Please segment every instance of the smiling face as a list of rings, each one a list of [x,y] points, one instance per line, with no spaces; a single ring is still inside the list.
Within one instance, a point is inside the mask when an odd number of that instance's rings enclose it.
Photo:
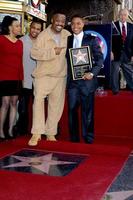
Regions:
[[[42,27],[41,23],[33,22],[32,23],[30,27],[30,31],[29,35],[31,39],[36,39],[39,34],[41,31],[41,25]]]
[[[79,17],[74,17],[71,22],[71,28],[74,34],[76,34],[76,35],[83,31],[84,23],[83,19]]]
[[[66,20],[66,16],[63,14],[55,14],[52,19],[51,22],[52,23],[51,30],[52,28],[53,32],[58,33],[60,33],[64,27],[65,25]]]

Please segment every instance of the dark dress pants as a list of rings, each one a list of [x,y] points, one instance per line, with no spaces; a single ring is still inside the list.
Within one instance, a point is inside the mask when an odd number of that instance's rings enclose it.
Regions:
[[[131,91],[132,90],[133,92],[133,63],[129,64],[131,63],[123,63],[122,62],[121,67],[123,71],[124,76],[126,80],[127,84]]]
[[[121,67],[122,70],[127,83],[128,87],[133,91],[133,64],[126,63],[124,62],[116,61],[112,61],[111,72],[111,83],[112,91],[115,92],[119,92],[119,73]]]
[[[79,130],[80,124],[79,126],[78,108],[80,104],[81,104],[82,130],[82,135],[86,143],[93,143],[94,137],[94,92],[92,93],[87,92],[87,88],[78,86],[80,87],[73,87],[69,89],[68,90],[68,97],[69,115],[69,129],[70,133],[71,141],[76,142],[80,141]]]
[[[111,84],[112,92],[114,93],[117,92],[115,93],[119,92],[119,76],[120,66],[120,62],[118,61],[112,61],[111,66]]]

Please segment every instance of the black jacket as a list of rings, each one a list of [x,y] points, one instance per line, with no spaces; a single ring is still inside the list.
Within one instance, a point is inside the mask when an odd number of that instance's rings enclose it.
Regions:
[[[125,56],[125,58],[126,62],[130,62],[131,58],[132,55],[133,57],[133,24],[127,22],[127,36],[125,41],[123,45],[121,32],[120,30],[119,21],[116,21],[115,24],[118,29],[120,33],[120,35],[116,35],[112,36],[112,51],[114,54],[114,59],[115,61],[119,61],[121,56],[122,51],[124,52]]]
[[[67,87],[70,88],[72,83],[73,84],[76,83],[78,81],[79,81],[84,84],[86,84],[86,85],[90,92],[91,92],[95,91],[97,82],[97,76],[100,71],[100,70],[103,65],[103,55],[97,39],[93,36],[90,33],[89,35],[84,33],[84,34],[82,42],[82,46],[89,46],[91,51],[92,59],[92,68],[91,72],[95,75],[94,76],[92,80],[88,80],[84,81],[85,80],[79,80],[73,81],[72,76],[71,65],[70,63],[69,48],[72,48],[73,46],[73,42],[74,36],[72,35],[68,37],[67,50],[66,55],[67,59],[68,69]]]

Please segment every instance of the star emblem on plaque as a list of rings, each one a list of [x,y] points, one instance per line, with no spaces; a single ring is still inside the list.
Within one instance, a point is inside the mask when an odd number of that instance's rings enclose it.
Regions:
[[[83,46],[85,47],[77,48],[70,48],[69,50],[70,60],[72,72],[73,80],[77,80],[82,79],[83,75],[86,73],[91,71],[92,67],[92,61],[91,57],[90,48],[89,46]]]

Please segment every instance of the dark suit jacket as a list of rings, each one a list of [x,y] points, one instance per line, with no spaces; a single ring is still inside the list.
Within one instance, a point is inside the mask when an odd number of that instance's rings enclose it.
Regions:
[[[74,36],[72,35],[68,37],[67,51],[66,54],[68,66],[68,70],[67,87],[70,88],[75,84],[76,84],[77,81],[84,85],[87,87],[89,92],[94,92],[96,88],[97,84],[97,76],[103,64],[103,55],[101,51],[101,49],[97,40],[94,36],[86,34],[84,34],[82,42],[82,46],[90,46],[91,53],[93,61],[92,63],[93,66],[91,71],[94,75],[93,79],[91,80],[74,80],[73,82],[72,75],[70,60],[69,53],[69,48],[72,48],[73,46],[73,42]]]
[[[114,54],[114,60],[116,61],[120,60],[122,50],[124,52],[125,56],[125,60],[126,62],[130,62],[131,58],[132,55],[133,57],[133,24],[127,22],[127,35],[124,45],[123,45],[121,32],[119,24],[119,21],[116,21],[115,24],[118,29],[120,33],[120,35],[116,35],[112,36],[112,51]]]

